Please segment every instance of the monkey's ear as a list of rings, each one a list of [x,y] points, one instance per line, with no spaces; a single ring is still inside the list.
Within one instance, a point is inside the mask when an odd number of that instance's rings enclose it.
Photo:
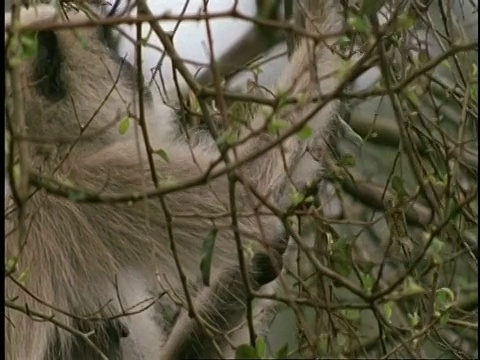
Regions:
[[[54,102],[61,100],[66,96],[66,89],[64,81],[62,77],[63,55],[58,41],[57,34],[53,31],[45,30],[47,31],[40,31],[36,34],[37,40],[37,56],[34,67],[34,75],[35,85],[41,94],[51,101]]]

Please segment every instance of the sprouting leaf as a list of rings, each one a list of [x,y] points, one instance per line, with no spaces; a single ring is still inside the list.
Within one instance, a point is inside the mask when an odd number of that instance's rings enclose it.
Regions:
[[[122,135],[124,135],[128,130],[130,126],[130,117],[126,117],[122,119],[120,123],[119,132]]]
[[[435,302],[435,308],[436,308],[441,311],[445,311],[449,309],[453,304],[455,301],[455,295],[453,291],[449,288],[441,288],[436,291]]]
[[[11,273],[11,272],[15,271],[15,267],[17,266],[18,262],[17,263],[17,258],[12,257],[8,259],[6,263],[6,269],[5,269],[7,273]]]
[[[313,137],[313,130],[310,126],[306,125],[298,132],[298,136],[303,140],[306,140],[312,137]]]
[[[305,200],[305,195],[297,191],[293,191],[293,192],[291,196],[291,200],[292,206],[296,207],[297,206]]]
[[[21,175],[20,164],[16,163],[12,168],[12,172],[14,183],[17,184],[20,180]]]
[[[435,264],[440,264],[443,260],[444,246],[446,245],[442,241],[435,237],[431,242],[426,252],[426,257],[430,260]]]
[[[393,313],[393,307],[394,303],[391,301],[389,301],[384,304],[384,306],[385,316],[388,322],[391,322],[391,318]]]
[[[85,193],[81,191],[71,190],[69,190],[68,193],[68,199],[74,202],[80,201],[85,199]]]
[[[338,332],[337,336],[336,337],[336,341],[339,346],[343,348],[345,348],[348,342],[348,338],[342,332]]]
[[[305,93],[301,93],[303,92],[296,94],[296,99],[299,105],[306,105],[309,99],[308,95]]]
[[[355,17],[351,17],[347,20],[349,25],[356,31],[362,33],[367,33],[370,27],[370,25],[366,18],[365,18],[361,16],[353,16]]]
[[[342,157],[339,161],[339,166],[349,167],[353,167],[356,165],[356,161],[354,156],[351,154],[346,154],[342,156]]]
[[[209,286],[211,266],[216,239],[218,231],[217,229],[212,229],[208,234],[204,241],[203,240],[202,249],[203,255],[201,260],[200,267],[202,278],[204,285]]]
[[[415,312],[407,314],[409,319],[410,319],[410,323],[413,328],[417,327],[418,326],[420,322],[420,318],[418,314],[419,313],[415,311]]]
[[[257,355],[261,358],[265,358],[266,354],[266,345],[264,339],[260,337],[257,337],[256,342],[256,347],[255,345]]]
[[[364,15],[369,16],[375,15],[380,9],[382,5],[382,1],[374,0],[363,0],[361,4],[360,13],[360,14]]]
[[[29,273],[28,269],[24,271],[19,275],[18,281],[20,284],[25,285],[28,278]]]
[[[236,352],[235,358],[238,359],[257,359],[259,358],[256,352],[256,349],[252,347],[253,346],[246,344],[244,344],[237,347]]]
[[[447,324],[449,319],[450,319],[450,314],[447,312],[446,312],[442,314],[439,321],[441,325],[445,325]]]
[[[405,285],[403,293],[404,296],[409,296],[423,294],[425,291],[425,289],[415,281],[412,277],[408,277],[405,281]]]
[[[286,359],[288,354],[288,347],[289,349],[288,343],[286,343],[277,351],[276,356],[277,359]]]
[[[288,122],[285,120],[277,118],[274,118],[269,122],[268,127],[268,132],[275,134],[279,132],[281,130],[287,127],[288,127]]]
[[[370,274],[362,273],[361,274],[361,279],[364,289],[368,291],[369,293],[372,288],[373,284],[373,279],[371,275]]]
[[[393,190],[399,195],[405,195],[406,193],[404,186],[404,184],[403,179],[398,176],[393,176],[391,181],[392,187]]]
[[[33,34],[27,34],[23,36],[22,36],[20,41],[22,45],[22,54],[24,58],[29,58],[29,59],[37,57],[36,56],[38,51],[37,40],[35,35]]]
[[[332,248],[333,257],[332,255],[331,263],[332,269],[339,274],[343,276],[349,276],[353,268],[353,263],[351,257],[351,245],[347,243],[340,247],[336,242]]]
[[[409,15],[405,13],[403,13],[399,15],[397,19],[399,26],[400,29],[404,30],[408,30],[412,28],[414,26],[415,22],[412,16]]]
[[[343,316],[347,319],[351,321],[356,321],[360,320],[360,311],[356,309],[346,309],[342,311]]]
[[[158,155],[164,160],[167,162],[169,162],[169,158],[167,152],[164,150],[160,148],[160,149],[154,151],[154,153]]]

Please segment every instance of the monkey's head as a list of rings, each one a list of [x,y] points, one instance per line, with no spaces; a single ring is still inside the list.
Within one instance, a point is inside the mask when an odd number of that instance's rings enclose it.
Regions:
[[[18,37],[11,36],[11,14],[6,14],[7,70],[15,69],[18,73],[27,130],[27,136],[44,137],[53,142],[57,139],[75,139],[80,135],[93,135],[98,143],[110,143],[112,136],[118,136],[118,123],[133,111],[133,101],[136,72],[134,68],[115,53],[104,40],[103,28],[91,25],[95,20],[78,10],[60,10],[48,5],[37,5],[27,9],[21,8],[19,21],[15,24],[23,29]],[[12,96],[11,78],[7,75],[6,80],[7,97]]]

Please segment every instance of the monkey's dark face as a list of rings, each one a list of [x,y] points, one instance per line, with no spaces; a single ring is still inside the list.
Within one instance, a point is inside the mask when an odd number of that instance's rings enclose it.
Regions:
[[[37,50],[37,56],[33,64],[33,80],[38,92],[48,100],[52,102],[56,102],[65,98],[67,94],[67,86],[64,78],[62,78],[63,56],[57,36],[54,31],[41,31],[36,34]]]
[[[60,34],[54,31],[48,30],[38,32],[34,35],[37,46],[37,55],[32,64],[32,80],[38,94],[53,103],[60,101],[66,98],[68,94],[68,79],[64,76],[65,68],[66,52],[65,45],[62,46],[59,37]],[[135,67],[126,61],[117,54],[114,43],[111,37],[112,29],[103,27],[97,29],[89,38],[105,47],[105,52],[121,69],[120,76],[126,85],[128,85],[133,90],[136,84],[137,73]],[[146,94],[148,100],[150,97],[150,92],[147,88]],[[78,61],[81,61],[82,57],[80,55]],[[77,41],[83,41],[80,37]],[[83,46],[88,47],[88,43]]]

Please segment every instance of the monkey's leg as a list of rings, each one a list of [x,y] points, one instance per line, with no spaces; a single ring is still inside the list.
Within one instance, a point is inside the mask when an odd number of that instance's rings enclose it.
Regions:
[[[210,335],[205,329],[205,326],[198,323],[197,319],[190,318],[186,311],[183,311],[177,320],[163,349],[161,359],[218,358],[219,354],[212,343],[215,342],[221,350],[224,343],[223,336],[229,331],[241,324],[241,321],[245,319],[245,307],[246,293],[240,269],[233,269],[229,272],[221,275],[214,284],[201,290],[195,298],[194,303],[196,314],[204,321],[215,328],[217,332],[210,331]],[[253,289],[257,290],[262,286],[272,281],[278,276],[281,263],[281,256],[286,247],[282,243],[282,248],[275,256],[275,264],[271,263],[273,258],[265,254],[256,254],[253,259],[253,268],[250,274],[250,283]]]

